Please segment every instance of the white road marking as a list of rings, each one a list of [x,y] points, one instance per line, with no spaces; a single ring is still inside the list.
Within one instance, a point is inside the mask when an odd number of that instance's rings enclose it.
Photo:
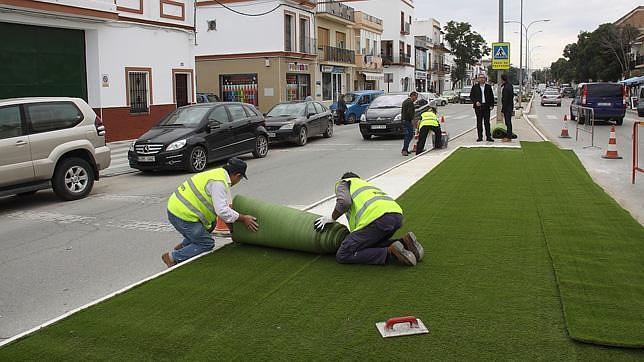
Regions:
[[[558,118],[557,116],[553,115],[547,115],[546,118],[550,120],[557,120]]]
[[[470,117],[469,115],[458,115],[460,116],[450,117],[446,117],[446,121],[450,118],[454,119],[455,120],[460,120]]]
[[[96,217],[63,214],[46,212],[29,212],[16,212],[8,214],[9,217],[18,219],[39,221],[52,222],[63,224],[82,223],[88,224],[96,220]]]
[[[119,201],[137,203],[148,203],[157,204],[165,202],[167,199],[166,197],[150,196],[133,195],[115,194],[100,194],[91,196],[89,198],[104,201]]]

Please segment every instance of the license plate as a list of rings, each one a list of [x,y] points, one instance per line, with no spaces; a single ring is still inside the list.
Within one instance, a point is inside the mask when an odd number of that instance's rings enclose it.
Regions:
[[[601,107],[609,107],[613,104],[609,103],[598,103],[597,105]]]
[[[274,132],[268,132],[268,136],[272,138],[276,137],[276,133]]]
[[[373,125],[372,124],[371,129],[385,129],[388,127],[385,125]]]
[[[138,161],[141,162],[155,162],[155,156],[138,156]]]

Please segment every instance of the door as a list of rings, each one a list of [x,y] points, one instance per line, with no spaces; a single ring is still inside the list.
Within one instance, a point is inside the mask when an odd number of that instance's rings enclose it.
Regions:
[[[356,119],[359,120],[361,116],[365,112],[371,101],[371,95],[367,94],[363,95],[362,95],[358,101],[358,110],[356,113]]]
[[[332,73],[332,81],[333,97],[333,101],[337,101],[338,100],[338,96],[341,94],[342,90],[342,74],[340,73]]]
[[[0,108],[0,156],[0,187],[29,181],[34,178],[34,172],[33,163],[31,157],[30,143],[25,131],[25,123],[21,116],[20,105],[13,105]]]
[[[175,100],[177,107],[181,107],[189,104],[188,89],[188,74],[182,73],[175,73]]]
[[[309,137],[317,134],[322,133],[322,124],[321,115],[315,108],[313,102],[308,102],[307,105],[306,113],[308,117],[307,123],[308,133]]]
[[[247,113],[241,104],[231,104],[226,106],[227,107],[231,117],[232,130],[234,134],[235,142],[234,146],[232,148],[235,153],[241,153],[248,152],[254,148],[255,143],[255,139],[253,119]]]
[[[224,106],[219,106],[210,112],[207,119],[207,126],[209,130],[205,137],[208,149],[208,160],[214,160],[221,159],[231,154],[231,146],[235,141],[229,116]]]
[[[316,111],[319,115],[320,116],[321,128],[320,132],[323,133],[328,129],[329,124],[332,124],[331,115],[331,113],[327,111],[323,105],[319,103],[315,102],[313,104],[315,107]]]

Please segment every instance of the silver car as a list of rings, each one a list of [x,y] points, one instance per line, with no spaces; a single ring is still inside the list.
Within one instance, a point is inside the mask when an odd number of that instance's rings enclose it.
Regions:
[[[50,97],[42,98],[21,98],[0,100],[0,196],[16,194],[21,195],[30,195],[41,189],[53,188],[54,192],[63,200],[75,200],[87,196],[91,191],[95,180],[99,179],[99,171],[110,166],[111,158],[110,149],[106,146],[104,125],[101,120],[84,100],[76,98]]]
[[[550,105],[555,105],[559,107],[561,107],[561,95],[556,91],[545,91],[541,97],[541,106]]]

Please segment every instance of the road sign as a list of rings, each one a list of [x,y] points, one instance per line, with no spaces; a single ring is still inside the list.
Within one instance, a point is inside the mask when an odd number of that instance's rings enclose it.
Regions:
[[[492,56],[492,69],[505,70],[510,69],[510,43],[504,42],[499,43],[493,43],[492,46],[493,51]]]

